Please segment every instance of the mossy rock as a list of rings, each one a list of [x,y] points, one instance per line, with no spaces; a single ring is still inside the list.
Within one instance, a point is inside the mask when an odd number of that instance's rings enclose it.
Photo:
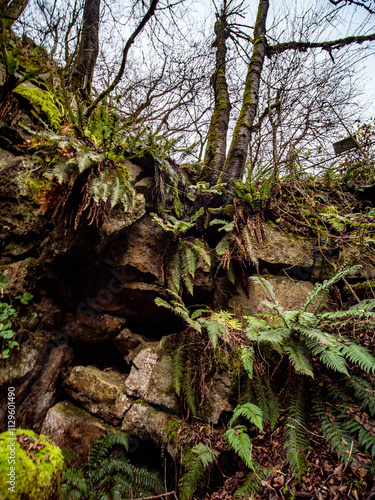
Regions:
[[[17,429],[13,431],[8,431],[0,434],[0,499],[5,500],[19,500],[23,499],[36,500],[59,500],[60,492],[63,476],[64,460],[62,452],[58,447],[52,444],[48,437],[36,434],[30,430]]]

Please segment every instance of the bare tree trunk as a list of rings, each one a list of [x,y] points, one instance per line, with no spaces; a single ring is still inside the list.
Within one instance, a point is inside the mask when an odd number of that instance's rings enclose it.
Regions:
[[[132,45],[137,37],[142,31],[150,19],[154,16],[159,0],[151,0],[150,6],[146,13],[139,24],[135,30],[131,35],[127,41],[123,50],[122,60],[119,71],[110,85],[98,95],[96,99],[90,105],[87,109],[85,115],[85,119],[88,119],[101,101],[108,95],[111,93],[121,80],[124,74],[128,53]]]
[[[237,120],[231,144],[223,169],[220,176],[220,181],[228,181],[232,178],[240,179],[244,173],[244,168],[250,141],[251,128],[254,122],[257,110],[259,95],[260,78],[267,49],[267,44],[265,36],[266,30],[266,22],[269,5],[269,0],[259,0],[258,12],[254,32],[254,46],[248,69],[242,106],[238,120]]]
[[[70,80],[70,85],[73,91],[79,91],[83,99],[87,100],[90,96],[94,71],[99,50],[99,28],[100,6],[100,0],[86,0],[84,8],[82,31],[77,55],[73,65],[72,74]]]
[[[212,84],[215,96],[215,102],[208,133],[207,142],[204,159],[202,180],[209,181],[211,185],[216,184],[225,162],[228,126],[231,107],[226,76],[226,57],[227,49],[226,45],[227,31],[228,28],[227,23],[226,2],[218,17],[214,28],[216,36],[214,44],[216,45],[216,60],[215,71],[212,77]]]
[[[0,34],[5,30],[9,30],[14,23],[21,15],[25,9],[28,3],[28,0],[0,0]]]

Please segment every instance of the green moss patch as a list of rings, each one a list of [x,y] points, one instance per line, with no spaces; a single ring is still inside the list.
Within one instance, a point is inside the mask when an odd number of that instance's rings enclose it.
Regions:
[[[56,446],[52,444],[48,437],[36,434],[30,430],[16,429],[14,432],[10,431],[0,434],[0,499],[5,500],[20,500],[26,498],[30,500],[56,500],[60,498],[60,491],[64,462],[62,451]]]

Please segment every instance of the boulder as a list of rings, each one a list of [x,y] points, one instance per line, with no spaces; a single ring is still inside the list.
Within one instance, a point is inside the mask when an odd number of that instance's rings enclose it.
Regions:
[[[172,372],[172,359],[170,355],[161,351],[158,343],[149,343],[147,347],[141,350],[138,355],[134,358],[132,367],[129,375],[125,383],[125,392],[130,396],[137,397],[164,410],[169,413],[178,412],[179,408],[177,397],[171,389],[173,387]]]
[[[147,343],[146,339],[142,336],[134,333],[126,327],[117,335],[114,342],[117,350],[121,356],[123,356],[126,362],[130,364],[140,351],[145,347]]]
[[[132,401],[124,392],[125,386],[125,376],[115,371],[102,371],[93,366],[75,366],[71,371],[64,383],[66,392],[89,412],[102,418],[107,422],[114,424],[118,424],[126,411],[130,408]]]
[[[41,210],[27,186],[28,173],[33,167],[30,157],[24,156],[16,156],[11,153],[0,149],[0,214],[1,221],[0,228],[0,245],[3,263],[10,263],[15,260],[22,260],[29,256],[31,251],[40,247],[41,239],[41,235],[45,226],[48,221],[42,214]],[[4,137],[0,137],[0,147],[1,141]]]
[[[118,204],[112,210],[101,226],[99,230],[102,240],[97,247],[98,253],[102,252],[105,247],[112,241],[122,235],[125,230],[145,214],[145,199],[143,194],[139,193],[136,196],[135,206],[131,211],[125,212],[122,206]]]
[[[18,352],[14,351],[8,360],[0,362],[0,386],[7,384],[15,384],[20,379],[26,376],[32,372],[36,365],[39,354],[37,350],[29,343],[23,343],[19,348]]]
[[[256,248],[256,253],[258,260],[264,263],[277,266],[292,267],[298,266],[304,268],[309,268],[313,266],[315,261],[314,256],[314,243],[304,238],[293,233],[288,233],[278,229],[276,225],[270,222],[265,223],[266,237],[263,243],[257,243]]]
[[[362,266],[347,277],[349,278],[361,279],[368,280],[375,280],[375,263],[374,256],[368,253],[362,251],[363,247],[361,246],[350,244],[346,244],[339,254],[338,262],[337,263],[339,267],[344,266],[348,267],[360,264]]]
[[[74,455],[76,460],[75,465],[83,465],[87,463],[90,449],[95,442],[107,431],[114,431],[114,428],[104,423],[83,410],[77,407],[68,401],[63,401],[50,408],[43,423],[41,432],[46,435],[50,436],[54,443],[61,448],[69,450]]]
[[[28,258],[14,262],[6,266],[0,266],[0,272],[6,276],[8,280],[8,284],[6,292],[12,296],[23,295],[24,292],[29,289],[31,275],[37,264],[37,262],[33,257],[28,257]]]
[[[141,167],[133,163],[128,160],[124,160],[124,165],[127,169],[129,174],[129,177],[132,183],[135,183],[144,175],[143,170]]]
[[[164,281],[164,269],[163,256],[168,246],[168,237],[160,226],[148,215],[144,215],[143,217],[130,226],[126,233],[115,241],[108,249],[104,256],[105,263],[116,268],[125,268],[132,271],[138,279],[145,283],[157,282],[163,285]]]
[[[204,401],[202,406],[199,410],[199,412],[206,421],[207,419],[211,423],[216,425],[219,421],[220,415],[225,411],[233,411],[233,406],[229,403],[229,398],[231,391],[231,382],[228,373],[224,372],[216,372],[211,380],[207,380],[204,389]]]
[[[130,434],[148,434],[154,441],[159,442],[164,428],[168,418],[167,414],[156,410],[150,406],[142,402],[136,402],[126,413],[120,430]]]
[[[76,315],[70,314],[67,315],[67,322],[64,329],[69,336],[76,342],[94,344],[108,341],[108,340],[113,339],[124,326],[126,322],[126,319],[106,314],[96,314],[93,310],[91,314],[80,314]]]
[[[303,281],[295,281],[288,277],[278,276],[266,275],[262,277],[267,279],[273,287],[277,299],[285,310],[296,310],[303,306],[309,293],[316,287],[311,282]],[[263,303],[266,299],[269,302],[270,298],[264,287],[250,280],[248,297],[243,290],[239,289],[239,293],[231,298],[228,303],[229,307],[234,310],[237,315],[248,315],[253,316],[256,314],[272,314],[276,315],[276,311],[268,307]],[[323,301],[325,307],[327,303],[325,296],[321,295],[314,299],[310,305],[308,310],[313,313]]]

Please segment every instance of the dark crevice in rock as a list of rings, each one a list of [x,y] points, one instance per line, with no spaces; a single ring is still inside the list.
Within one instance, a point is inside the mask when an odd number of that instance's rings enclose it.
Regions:
[[[74,351],[75,353],[75,365],[84,365],[82,366],[90,365],[94,366],[101,370],[112,369],[121,373],[127,374],[130,370],[129,366],[125,361],[123,357],[119,354],[114,345],[113,342],[108,341],[100,344],[87,344],[76,347]]]

